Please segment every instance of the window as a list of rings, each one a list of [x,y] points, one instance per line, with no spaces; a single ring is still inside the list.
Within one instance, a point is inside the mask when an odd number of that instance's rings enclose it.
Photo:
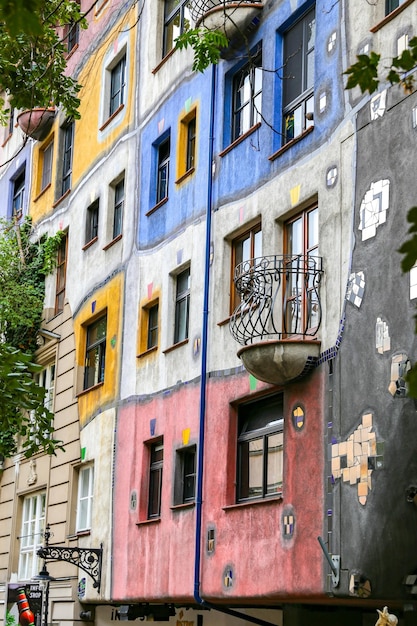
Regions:
[[[239,406],[238,412],[238,461],[237,500],[240,501],[255,498],[263,498],[281,493],[283,476],[283,395],[279,394]]]
[[[318,208],[314,207],[298,215],[285,224],[285,239],[288,269],[286,273],[285,296],[286,308],[285,312],[284,327],[287,333],[302,333],[309,329],[315,329],[319,323],[319,308],[317,286],[313,282],[312,274],[307,272],[318,253]]]
[[[400,6],[405,0],[386,0],[386,9],[385,14],[387,15],[394,10]]]
[[[86,229],[86,244],[90,243],[98,237],[99,208],[99,200],[97,199],[87,208]]]
[[[68,55],[74,50],[78,44],[79,40],[79,22],[72,22],[65,28],[65,41]]]
[[[94,322],[87,327],[86,350],[86,355],[84,377],[84,389],[88,389],[93,386],[104,382],[105,366],[106,340],[107,320],[107,316],[104,316]]]
[[[196,108],[194,108],[181,119],[179,127],[177,158],[177,183],[181,182],[182,178],[193,171],[196,165],[196,132],[197,128],[196,119]]]
[[[192,1],[188,0],[165,0],[164,36],[163,51],[163,57],[175,47],[175,41],[178,36],[184,32],[186,32],[190,29],[191,23],[190,6]]]
[[[124,55],[111,70],[110,93],[109,116],[113,115],[125,101],[126,77],[126,55]]]
[[[48,408],[49,411],[53,412],[54,402],[55,375],[55,363],[50,363],[39,372],[35,377],[40,387],[45,389],[44,405]]]
[[[51,142],[42,150],[42,166],[41,187],[41,191],[45,189],[51,182],[52,178],[53,147],[55,145]]]
[[[309,127],[313,125],[314,97],[314,61],[315,29],[315,9],[313,8],[306,14],[289,30],[284,34],[283,103],[283,126],[284,144],[300,135]]]
[[[10,135],[12,134],[14,129],[14,125],[15,109],[12,107],[10,107],[9,115],[8,128],[8,134]]]
[[[124,194],[125,182],[124,177],[114,186],[114,205],[113,228],[113,239],[121,235],[122,231],[123,216],[124,200]]]
[[[259,223],[232,241],[232,268],[231,291],[231,304],[230,313],[234,312],[241,301],[240,293],[236,289],[233,281],[234,277],[234,271],[237,265],[241,263],[247,263],[248,267],[252,267],[255,258],[261,257],[262,253],[262,237],[261,224]]]
[[[158,322],[159,304],[157,303],[147,309],[148,317],[147,348],[148,350],[158,345]]]
[[[175,504],[182,504],[195,501],[196,473],[196,446],[190,446],[188,447],[177,450],[176,459],[175,484],[174,491],[174,500]]]
[[[78,476],[78,486],[77,509],[76,531],[78,532],[90,529],[91,527],[92,513],[94,486],[94,468],[91,464],[90,465],[80,468]]]
[[[43,537],[45,525],[45,512],[46,494],[43,492],[38,494],[25,497],[23,501],[21,533],[19,538],[20,542],[20,550],[18,572],[18,580],[29,580],[40,571],[40,560],[36,553],[43,543]]]
[[[160,517],[161,509],[162,474],[163,468],[163,440],[153,444],[150,447],[150,464],[149,487],[148,519]]]
[[[176,286],[175,320],[174,344],[178,343],[187,339],[188,337],[189,316],[190,298],[190,268],[177,275]]]
[[[195,115],[190,120],[187,126],[187,139],[186,162],[186,171],[194,168],[195,158],[195,153],[196,131],[196,120]]]
[[[25,189],[25,169],[13,180],[13,188],[12,211],[12,217],[21,217],[23,210],[23,204]]]
[[[262,54],[259,52],[241,69],[236,73],[233,79],[232,139],[234,141],[247,132],[252,127],[261,120],[262,92]]]
[[[56,280],[55,315],[63,311],[64,305],[66,281],[67,248],[68,236],[64,235],[61,240],[58,250],[57,257]]]
[[[168,197],[169,171],[170,149],[170,136],[157,146],[157,183],[156,204],[157,204]]]
[[[73,154],[74,132],[74,122],[72,122],[63,127],[63,154],[62,175],[61,196],[71,189],[72,167]]]

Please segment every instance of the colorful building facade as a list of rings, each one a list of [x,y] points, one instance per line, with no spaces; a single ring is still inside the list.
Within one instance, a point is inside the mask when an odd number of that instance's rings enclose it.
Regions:
[[[413,169],[417,123],[417,96],[382,82],[373,97],[345,90],[345,72],[357,55],[375,50],[388,59],[406,47],[417,26],[415,2],[316,1],[224,2],[194,0],[122,2],[107,0],[88,12],[89,26],[69,53],[68,68],[82,85],[80,120],[67,120],[58,108],[53,126],[42,141],[32,141],[2,172],[0,183],[9,199],[4,215],[10,215],[22,181],[21,162],[25,163],[23,210],[32,216],[38,235],[65,231],[56,274],[46,279],[45,316],[37,358],[47,371],[53,361],[55,427],[67,450],[55,458],[5,459],[0,490],[2,599],[6,609],[9,590],[32,579],[20,566],[26,501],[41,502],[38,534],[51,527],[50,546],[101,550],[98,574],[66,560],[45,559],[51,574],[48,608],[50,624],[84,621],[104,624],[121,620],[169,621],[179,626],[252,623],[263,625],[374,624],[385,605],[404,625],[417,623],[415,401],[407,396],[405,377],[415,358],[415,271],[403,274],[398,249],[407,237],[407,213],[415,198]],[[217,65],[193,72],[193,50],[175,50],[174,38],[194,25],[225,29],[230,43]],[[15,129],[2,147],[5,157],[19,147]]]

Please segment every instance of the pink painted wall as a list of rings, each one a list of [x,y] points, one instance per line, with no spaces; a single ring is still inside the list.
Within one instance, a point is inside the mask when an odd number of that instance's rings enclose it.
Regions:
[[[307,379],[285,390],[284,423],[284,475],[283,498],[248,504],[235,505],[237,414],[230,402],[268,388],[261,383],[251,392],[248,374],[210,379],[207,392],[206,436],[202,520],[202,569],[200,593],[205,599],[235,602],[260,597],[263,603],[281,598],[311,598],[324,595],[323,556],[316,537],[323,534],[324,496],[324,419],[322,378],[318,369]],[[182,431],[190,427],[190,443],[198,443],[199,384],[192,383],[142,403],[120,409],[117,430],[114,524],[113,600],[186,601],[193,598],[195,508],[172,509],[175,449],[182,446]],[[148,491],[148,457],[145,442],[151,440],[150,420],[156,418],[154,437],[164,436],[164,460],[161,517],[159,521],[146,522]],[[295,530],[292,538],[284,537],[282,515],[290,506],[295,516]],[[305,425],[300,431],[292,424],[291,411],[296,403],[301,403],[305,410]],[[216,546],[213,554],[206,553],[207,527],[215,527]],[[227,589],[223,583],[224,570],[228,565],[233,568],[233,586]],[[138,507],[136,511],[129,511],[130,494],[133,488],[138,492]]]

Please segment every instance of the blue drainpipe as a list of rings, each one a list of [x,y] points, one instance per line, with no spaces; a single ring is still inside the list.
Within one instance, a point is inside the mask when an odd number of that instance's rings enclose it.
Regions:
[[[197,603],[205,608],[219,611],[261,626],[276,626],[274,624],[252,616],[243,614],[230,608],[211,604],[202,598],[200,594],[201,543],[202,527],[202,500],[204,457],[204,450],[206,403],[207,353],[208,319],[209,297],[210,265],[212,200],[213,170],[214,132],[217,65],[212,64],[209,140],[207,195],[206,222],[205,255],[204,291],[202,333],[202,353],[200,388],[199,429],[197,465],[196,504],[195,560],[194,565],[194,598]]]

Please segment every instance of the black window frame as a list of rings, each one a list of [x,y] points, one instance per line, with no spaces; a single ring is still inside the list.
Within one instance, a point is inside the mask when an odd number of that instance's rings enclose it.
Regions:
[[[188,30],[191,25],[191,18],[188,26],[185,12],[186,9],[190,10],[191,0],[178,0],[178,4],[173,7],[169,12],[168,9],[170,0],[165,0],[164,7],[164,25],[163,48],[163,57],[164,57],[175,48],[175,38]],[[178,30],[178,34],[173,33],[170,37],[170,29],[172,25],[177,26]]]
[[[237,462],[236,501],[241,502],[263,499],[282,495],[284,454],[284,415],[283,410],[284,402],[283,393],[279,393],[238,405]],[[268,440],[279,435],[281,442],[278,448],[283,451],[280,464],[281,472],[276,483],[276,488],[271,488],[268,484],[268,459],[269,453]],[[250,452],[258,456],[262,455],[261,474],[261,484],[256,487],[250,487]],[[262,441],[262,450],[249,450],[249,443]]]
[[[284,57],[283,82],[282,132],[284,145],[302,135],[314,124],[315,52],[316,27],[315,6],[313,4],[283,35],[283,51]],[[309,26],[314,23],[313,44],[309,46]],[[298,119],[299,131],[295,128]],[[312,54],[312,65],[308,59]],[[308,83],[310,77],[313,84]]]
[[[112,235],[114,239],[122,234],[123,222],[123,217],[125,197],[125,177],[123,176],[114,186],[114,199],[113,222],[113,231]]]
[[[175,309],[174,343],[175,344],[179,343],[188,339],[189,333],[190,292],[190,285],[191,279],[190,266],[176,276],[176,286]],[[188,283],[183,289],[183,281]]]
[[[171,146],[170,135],[169,135],[157,145],[157,164],[156,187],[156,204],[168,199],[170,166],[170,154]]]
[[[87,207],[86,220],[86,232],[85,243],[87,244],[97,239],[98,238],[99,216],[99,211],[100,203],[98,198]]]
[[[194,168],[195,166],[196,139],[196,115],[193,115],[189,120],[187,124],[186,150],[186,172]]]
[[[110,82],[109,105],[109,117],[111,117],[121,106],[125,104],[126,90],[126,78],[127,56],[125,52],[117,61],[110,70]]]
[[[190,504],[195,502],[196,490],[197,462],[197,449],[196,445],[188,445],[176,450],[175,482],[174,489],[174,505]]]
[[[55,315],[63,311],[66,287],[66,272],[68,249],[68,234],[66,233],[62,236],[57,253],[56,277],[55,304],[54,311]]]
[[[161,517],[161,506],[163,471],[163,466],[164,448],[163,439],[159,439],[158,441],[152,442],[149,446],[149,486],[148,509],[148,519],[153,519]]]
[[[147,309],[147,342],[146,349],[149,350],[158,346],[159,332],[159,300],[150,305]]]
[[[262,49],[259,45],[249,61],[234,74],[232,82],[232,106],[231,123],[232,129],[231,138],[231,142],[235,141],[245,134],[258,123],[261,122],[262,112],[262,85],[263,81],[262,66]],[[249,111],[249,123],[242,123],[242,113]],[[249,97],[245,98],[241,97],[245,90],[249,83]],[[258,76],[260,76],[260,88],[257,89]]]
[[[87,390],[98,384],[104,383],[105,373],[106,348],[107,338],[107,313],[105,313],[86,326],[86,347],[83,390]],[[102,325],[104,325],[105,331],[104,335],[94,338],[94,332]],[[95,359],[93,366],[89,365],[90,354],[92,357],[96,351],[99,359]],[[93,377],[90,376],[92,372]]]
[[[70,122],[62,127],[63,135],[63,144],[62,172],[61,193],[61,197],[71,189],[72,179],[72,168],[74,145],[74,131],[75,125],[73,121]]]

